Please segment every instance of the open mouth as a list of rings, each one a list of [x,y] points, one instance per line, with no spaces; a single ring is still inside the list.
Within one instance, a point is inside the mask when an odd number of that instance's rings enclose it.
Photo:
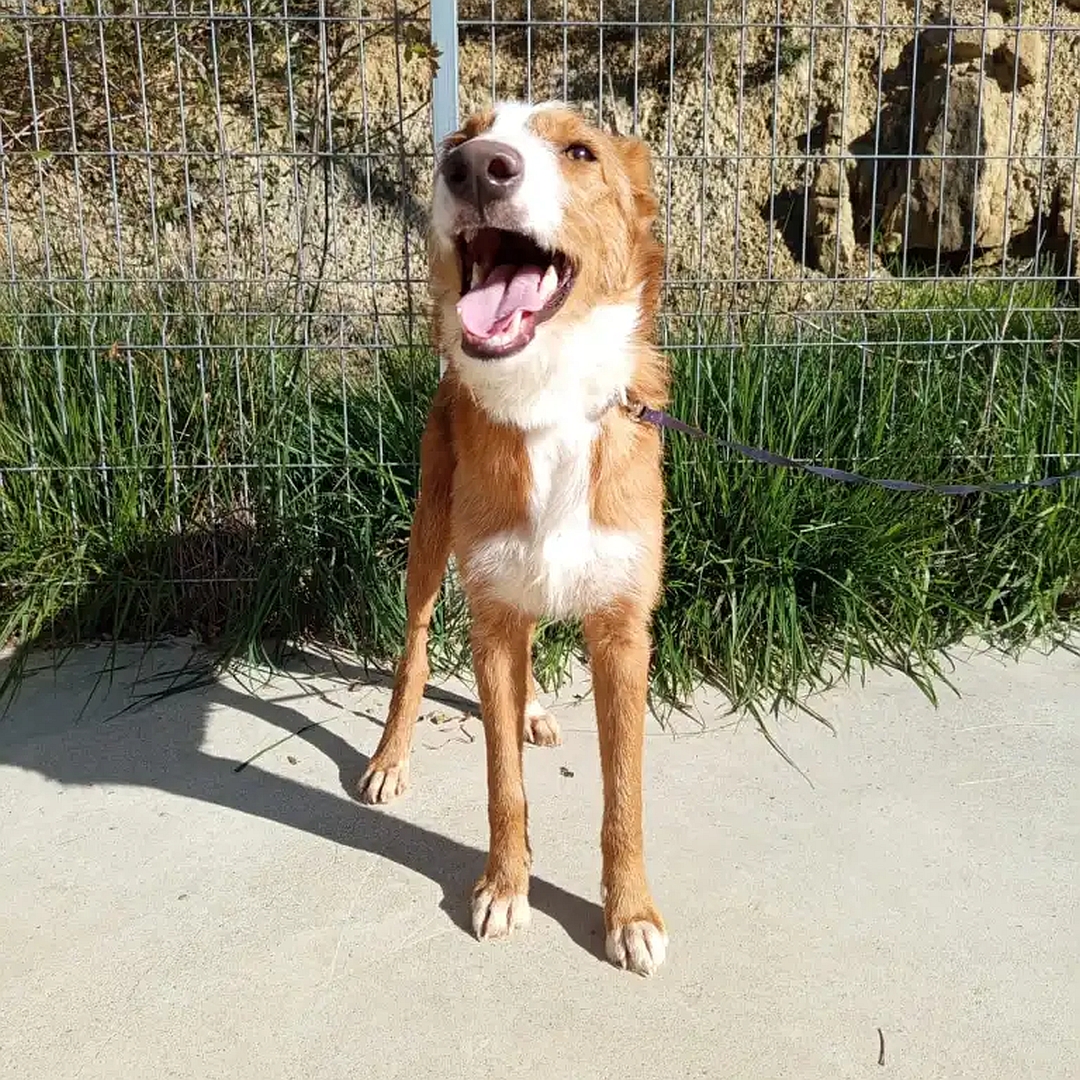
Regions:
[[[462,346],[465,353],[475,358],[492,359],[508,357],[521,350],[532,340],[537,325],[552,316],[563,304],[573,284],[574,270],[565,254],[545,250],[525,235],[495,228],[483,228],[459,236],[457,242],[462,270],[462,293],[457,307],[462,329]]]

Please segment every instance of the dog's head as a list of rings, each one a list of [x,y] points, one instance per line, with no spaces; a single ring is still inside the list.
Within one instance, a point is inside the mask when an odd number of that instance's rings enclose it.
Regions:
[[[659,288],[661,250],[650,233],[657,212],[648,149],[640,140],[609,135],[564,106],[508,103],[472,117],[442,148],[435,181],[431,244],[432,287],[441,346],[449,361],[460,366],[526,364],[599,311],[635,307],[634,331],[649,330]]]

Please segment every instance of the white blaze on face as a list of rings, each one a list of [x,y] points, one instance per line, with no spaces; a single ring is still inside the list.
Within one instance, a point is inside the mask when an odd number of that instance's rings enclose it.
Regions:
[[[485,137],[511,146],[521,154],[524,162],[523,181],[511,201],[523,231],[531,235],[540,246],[555,249],[566,197],[565,184],[559,166],[557,148],[533,132],[529,123],[536,111],[551,106],[508,103],[496,107],[494,123]]]
[[[559,166],[558,149],[533,131],[530,122],[535,113],[555,105],[509,102],[495,106],[493,125],[473,141],[498,141],[513,148],[522,156],[524,167],[522,183],[510,200],[507,209],[516,222],[516,228],[531,237],[542,247],[554,250],[566,199],[565,185]],[[432,215],[434,233],[446,244],[453,243],[457,229],[458,205],[440,173],[436,177]]]

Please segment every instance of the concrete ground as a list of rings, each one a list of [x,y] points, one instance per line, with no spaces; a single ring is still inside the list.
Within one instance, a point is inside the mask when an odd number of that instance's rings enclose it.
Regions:
[[[533,926],[512,941],[481,946],[465,931],[467,890],[481,869],[486,835],[482,734],[463,685],[433,689],[417,738],[411,792],[387,810],[367,809],[349,798],[386,716],[387,688],[355,671],[316,667],[253,689],[230,680],[128,711],[141,653],[121,654],[126,667],[85,706],[106,651],[90,649],[31,679],[0,728],[0,1075],[25,1080],[80,1078],[537,1078],[957,1078],[1050,1080],[1080,1075],[1080,659],[1067,653],[1028,656],[1018,665],[984,656],[966,660],[954,674],[963,699],[945,695],[937,711],[903,678],[883,674],[815,701],[836,732],[808,718],[777,720],[774,733],[806,778],[782,760],[750,721],[732,722],[704,698],[697,704],[704,730],[680,716],[675,736],[649,722],[646,816],[650,878],[672,934],[667,966],[651,981],[617,971],[603,960],[598,901],[600,784],[591,702],[563,694],[564,747],[526,752],[534,851]],[[140,683],[178,663],[186,647],[173,645],[144,659]]]

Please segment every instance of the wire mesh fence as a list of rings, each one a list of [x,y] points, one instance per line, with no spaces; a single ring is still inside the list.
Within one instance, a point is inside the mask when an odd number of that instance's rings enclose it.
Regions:
[[[688,322],[681,345],[714,347],[725,324],[713,322],[705,342],[704,314],[739,320],[762,311],[809,316],[789,323],[795,342],[824,333],[810,316],[934,307],[943,289],[953,304],[977,306],[959,282],[1014,286],[1072,281],[1080,122],[1074,90],[1080,66],[1080,16],[1064,0],[918,3],[746,0],[737,8],[705,1],[641,0],[602,3],[460,0],[458,11],[460,105],[465,112],[503,97],[569,99],[607,127],[642,135],[654,149],[663,204],[667,328]],[[304,313],[310,346],[333,352],[345,370],[416,334],[424,317],[424,229],[432,166],[431,84],[441,58],[429,38],[429,5],[335,0],[234,0],[158,4],[13,0],[0,15],[0,52],[7,75],[0,96],[0,208],[9,281],[47,293],[69,283],[188,287],[194,309],[223,295],[239,313]],[[896,298],[904,283],[919,286],[907,304]],[[1069,307],[1068,291],[1060,287],[1052,302]]]
[[[654,154],[666,253],[662,332],[676,364],[678,408],[719,433],[838,465],[903,468],[917,479],[1040,471],[1080,454],[1077,400],[1080,330],[1074,311],[1080,130],[1080,7],[1070,0],[745,0],[458,0],[433,6],[384,0],[8,0],[0,9],[0,256],[7,280],[0,318],[0,523],[9,536],[63,535],[77,550],[93,534],[110,552],[152,520],[176,535],[210,529],[209,547],[161,556],[160,577],[177,582],[251,580],[252,521],[304,505],[304,543],[333,532],[339,519],[406,519],[417,423],[438,367],[426,348],[425,226],[434,163],[433,86],[464,113],[500,98],[566,99],[608,129],[645,138]],[[894,438],[899,430],[936,433],[920,450]],[[377,528],[353,558],[382,558]],[[9,589],[26,586],[26,559],[7,572]],[[446,25],[456,29],[456,51],[447,56]]]

